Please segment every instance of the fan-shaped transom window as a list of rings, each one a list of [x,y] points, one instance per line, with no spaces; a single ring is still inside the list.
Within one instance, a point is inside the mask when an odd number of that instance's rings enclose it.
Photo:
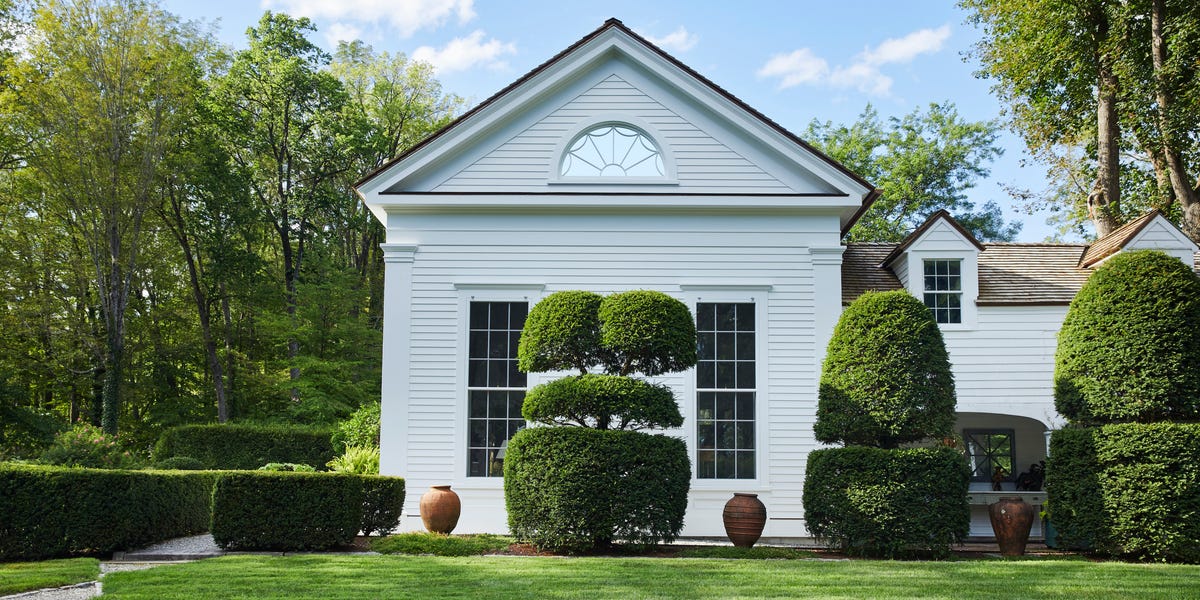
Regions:
[[[661,152],[653,140],[640,131],[624,124],[603,124],[595,127],[578,136],[567,149],[561,163],[560,176],[568,177],[664,177],[665,170]]]

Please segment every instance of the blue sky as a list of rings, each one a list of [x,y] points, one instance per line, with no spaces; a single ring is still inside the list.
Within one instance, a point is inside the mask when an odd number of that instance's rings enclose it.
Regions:
[[[268,9],[312,18],[318,28],[313,41],[331,50],[339,39],[362,39],[377,50],[402,53],[433,62],[445,90],[468,98],[472,104],[484,99],[614,17],[788,129],[801,134],[812,118],[850,124],[870,102],[883,117],[900,116],[933,102],[953,101],[964,118],[979,120],[1000,117],[1001,107],[989,92],[990,82],[973,77],[976,64],[963,56],[980,36],[952,1],[865,1],[719,2],[654,0],[577,3],[561,1],[375,0],[165,0],[164,7],[184,18],[214,23],[219,39],[232,47],[244,47],[244,32]],[[1040,190],[1046,185],[1042,167],[1021,164],[1026,157],[1022,140],[1006,131],[1000,140],[1006,154],[992,165],[992,174],[968,193],[973,202],[994,200],[1004,208],[1006,219],[1024,222],[1019,241],[1041,241],[1053,233],[1043,214],[1027,215],[1017,209],[1001,186],[1012,185]]]

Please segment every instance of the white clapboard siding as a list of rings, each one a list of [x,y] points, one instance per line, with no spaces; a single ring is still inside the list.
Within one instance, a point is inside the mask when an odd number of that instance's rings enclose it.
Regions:
[[[437,192],[498,192],[545,191],[561,157],[554,154],[561,149],[565,137],[572,135],[581,121],[604,118],[615,113],[627,114],[650,125],[662,138],[654,140],[669,151],[675,160],[678,186],[672,186],[672,192],[689,193],[790,193],[794,190],[641,90],[614,74],[566,103],[561,107],[435,187]]]

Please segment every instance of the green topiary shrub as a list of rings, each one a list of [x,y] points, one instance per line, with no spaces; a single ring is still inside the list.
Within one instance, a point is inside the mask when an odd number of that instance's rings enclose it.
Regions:
[[[1102,493],[1098,477],[1099,469],[1096,453],[1095,428],[1069,427],[1052,432],[1044,484],[1047,491],[1049,515],[1056,532],[1058,547],[1071,550],[1091,550],[1103,538],[1107,522]]]
[[[272,462],[257,468],[256,471],[281,472],[307,472],[309,473],[316,472],[316,468],[310,465],[305,464],[287,463],[282,463]]]
[[[331,438],[332,447],[338,452],[349,446],[364,446],[378,448],[380,444],[380,431],[381,405],[377,402],[373,402],[359,408],[347,419],[337,425]]]
[[[217,482],[213,495],[211,532],[217,544],[229,550],[267,550],[282,551],[321,550],[351,543],[362,523],[364,493],[361,478],[353,475],[324,473],[265,472],[224,473]]]
[[[583,372],[607,362],[600,341],[600,327],[599,312],[602,296],[586,291],[562,291],[550,294],[535,305],[526,318],[518,351],[518,367],[525,372],[540,372],[573,369]]]
[[[1160,252],[1146,250],[1119,253],[1097,268],[1074,299],[1060,331],[1055,374],[1055,402],[1058,411],[1074,423],[1149,422],[1160,420],[1195,420],[1200,418],[1200,333],[1200,280],[1187,264]]]
[[[611,354],[609,372],[624,375],[640,373],[650,376],[686,370],[695,365],[697,360],[695,324],[691,312],[683,303],[661,292],[641,290],[612,294],[604,298],[599,307],[600,341],[603,348]]]
[[[959,452],[949,448],[889,450],[858,446],[817,450],[809,454],[803,497],[807,529],[815,536],[834,543],[850,555],[892,558],[918,556],[947,557],[952,544],[961,543],[969,531],[969,507],[966,496],[971,474]]]
[[[904,290],[864,294],[845,309],[832,335],[821,375],[815,434],[821,442],[894,448],[901,444],[950,434],[954,425],[956,401],[953,378],[947,352],[939,329],[929,309]]]
[[[554,425],[570,425],[603,429],[617,429],[672,428],[682,426],[683,418],[671,390],[665,386],[623,376],[587,374],[573,377],[566,377],[534,387],[526,396],[521,415],[528,421]]]
[[[629,431],[607,431],[575,427],[548,427],[521,430],[510,440],[504,474],[505,494],[511,533],[540,547],[572,552],[604,547],[616,538],[634,544],[651,544],[674,539],[682,527],[692,471],[684,442],[676,438]]]
[[[328,429],[294,427],[274,425],[232,424],[214,424],[210,425],[189,425],[173,428],[164,432],[155,447],[154,458],[159,461],[175,456],[189,456],[200,460],[207,469],[240,470],[252,470],[271,462],[313,465],[324,465],[336,455],[330,443],[331,433]]]
[[[202,462],[195,458],[183,456],[174,456],[158,462],[153,465],[154,468],[160,470],[204,470],[205,468]]]
[[[208,528],[215,473],[169,473],[146,471],[99,470],[25,465],[0,465],[0,560],[34,560],[58,556],[108,553],[115,550],[130,549],[170,538],[201,533]]]
[[[53,444],[41,455],[40,462],[51,465],[106,469],[129,469],[139,467],[140,459],[122,445],[116,437],[106,433],[100,428],[81,422],[74,427],[55,436]]]
[[[363,488],[363,505],[360,529],[364,535],[387,534],[394,530],[399,524],[406,495],[405,482],[403,478],[365,475],[360,477]]]

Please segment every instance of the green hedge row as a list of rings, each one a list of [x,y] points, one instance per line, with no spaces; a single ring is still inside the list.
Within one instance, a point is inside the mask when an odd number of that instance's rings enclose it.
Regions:
[[[214,424],[210,425],[188,425],[169,429],[162,434],[154,450],[154,460],[159,461],[178,456],[196,458],[208,469],[235,470],[252,470],[269,463],[298,463],[321,468],[337,454],[331,445],[331,429],[301,428],[290,426],[244,424]]]
[[[369,532],[390,532],[398,523],[405,495],[403,478],[356,475],[349,474],[257,471],[224,474],[217,480],[213,496],[211,532],[217,544],[229,550],[267,550],[288,551],[325,549],[350,543],[360,529]]]
[[[618,539],[636,545],[673,541],[683,523],[690,480],[690,465],[684,441],[676,438],[637,432],[565,427],[522,429],[510,441],[505,462],[504,484],[509,523],[513,535],[543,548],[572,551],[603,547]]]
[[[1163,423],[1131,423],[1106,425],[1094,428],[1072,428],[1057,430],[1052,437],[1046,484],[1051,517],[1061,541],[1069,547],[1093,547],[1100,553],[1134,559],[1200,563],[1200,423]]]
[[[204,532],[209,527],[211,492],[218,474],[209,472],[160,472],[101,470],[19,465],[0,465],[0,560],[31,560],[57,556],[106,553],[176,537]]]
[[[962,455],[950,448],[890,450],[859,446],[815,450],[808,458],[803,500],[808,530],[819,538],[837,543],[847,554],[889,558],[928,555],[943,557],[949,555],[951,544],[960,543],[968,534],[970,517],[967,495],[970,473]]]

